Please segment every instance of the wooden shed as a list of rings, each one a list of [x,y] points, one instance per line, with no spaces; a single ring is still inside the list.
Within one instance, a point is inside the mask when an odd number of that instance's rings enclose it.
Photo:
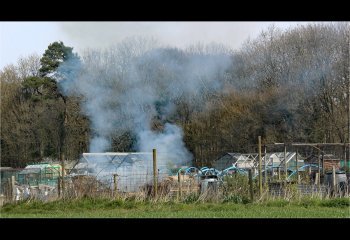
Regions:
[[[323,163],[324,169],[327,173],[327,171],[332,171],[333,165],[337,171],[340,167],[340,160],[339,158],[332,154],[326,154],[324,155],[323,156]]]

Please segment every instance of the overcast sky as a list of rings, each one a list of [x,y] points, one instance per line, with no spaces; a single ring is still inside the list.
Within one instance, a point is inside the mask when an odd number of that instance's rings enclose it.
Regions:
[[[269,25],[273,24],[277,27],[284,29],[297,26],[299,24],[307,24],[304,22],[0,22],[0,70],[6,65],[13,63],[15,64],[20,57],[25,57],[33,53],[42,55],[49,44],[55,41],[63,41],[66,46],[73,47],[75,52],[79,52],[87,47],[92,48],[103,48],[131,36],[140,36],[153,37],[163,44],[179,47],[184,47],[197,42],[206,43],[215,42],[224,44],[234,49],[239,48],[246,39],[256,37],[262,30],[266,30]]]

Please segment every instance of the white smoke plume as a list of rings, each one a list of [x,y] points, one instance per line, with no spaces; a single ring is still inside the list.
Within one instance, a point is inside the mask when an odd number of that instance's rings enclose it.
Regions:
[[[130,38],[105,51],[99,51],[89,50],[82,55],[81,61],[74,59],[61,65],[59,71],[63,77],[59,81],[61,88],[66,95],[83,95],[83,111],[89,118],[91,122],[92,133],[90,147],[90,152],[104,152],[109,150],[111,146],[111,136],[120,135],[128,131],[133,133],[136,137],[135,147],[137,151],[143,151],[150,152],[155,147],[159,152],[164,153],[177,165],[188,161],[192,158],[183,141],[183,133],[180,127],[168,121],[176,107],[176,102],[181,100],[197,106],[201,104],[201,99],[208,94],[222,91],[225,73],[231,62],[228,52],[224,47],[215,45],[191,47],[186,51],[173,48],[159,47],[152,39]],[[154,119],[160,120],[164,126],[162,131],[154,131],[151,126]]]

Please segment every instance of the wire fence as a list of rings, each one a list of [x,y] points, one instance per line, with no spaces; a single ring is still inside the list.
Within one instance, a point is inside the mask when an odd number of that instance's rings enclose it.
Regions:
[[[276,170],[264,175],[262,179],[264,190],[262,194],[259,190],[259,178],[253,175],[252,179],[249,178],[246,170],[232,167],[220,171],[213,168],[204,167],[200,169],[193,167],[185,167],[173,166],[163,159],[158,162],[149,154],[144,154],[141,159],[139,154],[122,154],[118,155],[110,153],[99,157],[89,155],[93,160],[86,157],[69,173],[65,175],[51,176],[49,183],[42,174],[32,175],[34,181],[24,181],[23,170],[2,171],[0,194],[0,204],[25,200],[32,200],[50,201],[65,198],[98,197],[112,198],[121,197],[132,197],[143,200],[149,199],[186,201],[219,201],[224,202],[231,201],[235,202],[256,201],[272,198],[282,198],[287,200],[304,196],[324,198],[331,197],[349,197],[349,183],[348,176],[339,174],[335,176],[325,174],[322,179],[315,180],[314,175],[318,170],[311,169],[298,173],[287,181],[280,172]]]
[[[154,174],[151,172],[143,174],[138,173],[125,175],[122,174],[104,175],[102,179],[92,175],[69,175],[58,179],[57,186],[52,186],[44,184],[39,184],[36,186],[22,185],[7,180],[1,183],[1,204],[9,202],[17,202],[23,200],[33,200],[50,201],[65,198],[97,197],[110,198],[122,197],[123,198],[132,197],[145,200],[148,199],[187,201],[194,199],[197,201],[230,201],[239,202],[250,201],[251,198],[248,177],[244,175],[233,174],[220,178],[208,178],[194,174],[187,174],[183,171],[176,175],[170,175],[160,172],[154,180]],[[264,190],[263,195],[259,195],[259,183],[255,180],[252,187],[255,200],[283,198],[288,200],[299,197],[306,196],[322,198],[339,197],[349,197],[349,183],[338,183],[335,185],[331,185],[324,183],[320,185],[305,181],[300,183],[296,182],[284,183],[286,182],[269,182],[264,185]]]

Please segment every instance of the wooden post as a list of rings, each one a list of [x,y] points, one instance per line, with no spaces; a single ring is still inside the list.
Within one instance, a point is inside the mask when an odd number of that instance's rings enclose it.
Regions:
[[[324,177],[325,171],[324,158],[324,154],[322,151],[322,173]]]
[[[15,201],[16,199],[16,195],[15,180],[15,176],[11,176],[11,182],[12,196],[12,200]]]
[[[316,173],[315,179],[315,183],[316,185],[320,185],[319,182],[319,173]]]
[[[64,180],[65,172],[64,174],[65,170],[64,155],[63,153],[62,156],[62,171],[61,186],[62,195],[64,198],[65,194],[64,195],[65,191],[64,193],[65,190],[65,184]]]
[[[299,182],[299,178],[298,163],[298,150],[296,147],[296,170],[298,182]]]
[[[344,168],[346,172],[346,160],[347,156],[346,151],[346,143],[344,143]]]
[[[264,145],[264,185],[268,184],[267,183],[267,167],[266,162],[267,164],[266,157],[266,145]]]
[[[262,194],[262,165],[261,150],[261,136],[258,136],[258,143],[259,159],[259,191],[261,197]]]
[[[181,171],[179,171],[178,174],[178,179],[179,189],[178,194],[180,199],[182,199],[182,190],[181,175]]]
[[[334,195],[336,192],[336,175],[335,166],[332,166],[332,184]]]
[[[321,155],[320,150],[319,148],[318,151],[318,180],[317,184],[320,185],[320,181],[321,171],[321,160],[320,153]],[[322,167],[323,169],[323,166]]]
[[[12,189],[11,178],[9,178],[7,179],[8,189],[8,193],[7,198],[10,202],[12,199],[12,194],[13,196],[12,191]]]
[[[61,176],[59,176],[57,180],[59,181],[57,181],[57,185],[58,197],[62,196],[61,195]]]
[[[118,195],[117,194],[117,183],[118,185],[117,179],[118,175],[117,174],[113,174],[113,178],[114,188],[114,196]]]
[[[156,153],[156,149],[153,149],[153,181],[154,185],[153,183],[154,191],[154,197],[157,197],[157,166]]]
[[[286,154],[287,155],[286,145],[284,142],[284,167],[285,179],[286,181],[288,177],[287,164],[287,158]]]
[[[309,179],[310,184],[312,181],[312,170],[311,165],[309,165],[308,169]]]
[[[301,177],[302,176],[298,175],[298,184],[301,184]]]
[[[281,180],[281,174],[280,167],[278,167],[278,180]]]
[[[250,194],[250,198],[252,202],[254,201],[253,186],[252,171],[250,168],[248,171],[249,176],[249,180]]]
[[[348,130],[348,143],[350,143],[350,80],[349,75],[347,80],[348,84],[348,91],[347,95],[348,101]],[[347,160],[345,157],[344,162],[345,166],[345,174],[349,173],[348,172],[347,166]],[[350,145],[348,145],[348,156],[350,162]],[[348,64],[348,72],[350,72],[350,64]],[[349,37],[347,37],[347,41],[349,44]],[[344,139],[344,142],[346,142],[346,139]],[[349,34],[346,35],[349,36]]]

